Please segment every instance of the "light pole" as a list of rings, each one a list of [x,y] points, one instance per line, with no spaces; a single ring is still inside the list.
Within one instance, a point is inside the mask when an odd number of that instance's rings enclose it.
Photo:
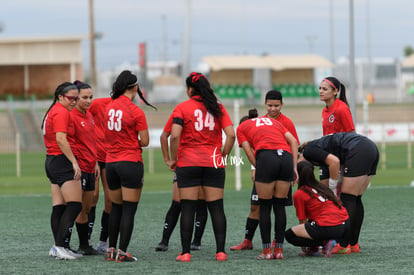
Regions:
[[[349,67],[350,77],[350,109],[353,119],[355,125],[357,124],[356,109],[356,93],[355,88],[356,86],[355,81],[356,83],[355,70],[355,52],[354,47],[355,49],[354,42],[354,23],[353,4],[353,0],[349,0],[349,44],[350,50],[349,57],[349,61],[350,69]]]
[[[97,82],[96,79],[96,71],[95,50],[95,39],[94,18],[94,4],[93,0],[89,0],[89,30],[90,50],[90,83],[93,88],[96,89]]]

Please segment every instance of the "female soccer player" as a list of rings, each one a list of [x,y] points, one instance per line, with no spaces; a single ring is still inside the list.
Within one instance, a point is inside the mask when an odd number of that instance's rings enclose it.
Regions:
[[[252,169],[253,189],[252,187],[251,197],[250,204],[251,202],[251,207],[249,215],[246,221],[245,230],[245,240],[238,245],[230,247],[231,250],[250,250],[253,248],[252,241],[255,232],[259,223],[260,210],[259,206],[259,202],[256,190],[254,183],[254,179],[255,169]],[[266,93],[265,100],[265,105],[267,112],[264,116],[270,118],[274,119],[280,122],[283,126],[287,128],[290,133],[294,136],[299,144],[299,139],[294,125],[288,117],[281,113],[281,111],[283,104],[283,98],[281,92],[276,90],[271,90]],[[292,189],[291,186],[289,190],[288,197],[285,203],[286,206],[292,205]],[[275,238],[272,243],[272,247],[274,248],[276,242]]]
[[[258,259],[283,259],[283,243],[286,224],[285,201],[289,191],[290,186],[290,182],[297,178],[297,173],[296,168],[298,144],[296,138],[279,122],[270,118],[264,117],[257,117],[257,109],[249,110],[249,116],[242,119],[240,124],[237,129],[237,137],[239,144],[243,149],[252,165],[256,167],[255,180],[255,186],[259,198],[260,208],[260,218],[259,222],[263,247],[263,253],[256,258]],[[271,250],[271,220],[270,216],[272,205],[274,210],[275,218],[275,227],[276,243],[273,253]]]
[[[309,161],[299,161],[297,167],[299,177],[298,182],[298,189],[293,196],[294,203],[296,210],[296,214],[300,224],[293,227],[286,231],[285,235],[287,241],[296,246],[301,246],[303,251],[304,255],[312,255],[316,252],[315,247],[319,250],[319,246],[323,246],[323,253],[325,257],[330,257],[335,239],[342,238],[345,231],[348,214],[346,210],[340,202],[327,186],[319,183],[316,179],[314,173],[314,166]]]
[[[69,249],[69,236],[76,218],[82,208],[82,192],[80,180],[81,176],[81,170],[68,142],[67,137],[69,134],[70,112],[74,107],[79,99],[79,95],[78,88],[70,82],[64,82],[56,88],[53,102],[44,116],[41,128],[42,127],[47,154],[45,164],[45,168],[47,176],[51,182],[52,205],[51,226],[55,242],[54,246],[49,250],[49,255],[61,259],[73,260],[82,255],[74,253]]]
[[[170,169],[176,172],[180,198],[181,208],[180,231],[182,247],[181,253],[176,257],[176,261],[187,262],[191,261],[190,247],[194,221],[194,217],[200,186],[202,186],[213,225],[216,242],[216,261],[223,261],[228,260],[225,251],[226,227],[226,219],[223,206],[223,200],[225,177],[225,165],[223,160],[231,151],[235,138],[233,126],[229,116],[223,105],[218,103],[215,95],[206,77],[199,73],[192,73],[186,78],[187,94],[190,99],[176,106],[173,112],[173,124],[171,130],[170,144],[171,156]],[[222,151],[222,129],[227,137]]]
[[[107,241],[108,237],[108,225],[109,215],[111,211],[111,201],[106,176],[105,161],[106,161],[105,138],[105,131],[107,123],[106,107],[112,99],[108,97],[106,98],[97,98],[92,101],[89,111],[93,116],[95,124],[95,129],[97,149],[97,159],[100,172],[100,176],[96,178],[95,190],[92,207],[88,219],[89,224],[93,224],[95,219],[95,210],[99,197],[99,178],[101,181],[104,193],[104,209],[101,216],[101,230],[98,244],[96,250],[101,253],[105,253],[108,247]],[[90,226],[90,236],[92,232],[92,226]]]
[[[331,191],[337,182],[334,179],[338,177],[339,169],[340,165],[343,165],[342,191],[340,197],[342,203],[347,210],[349,215],[349,227],[346,231],[343,238],[335,247],[332,252],[334,254],[348,254],[352,251],[359,252],[359,247],[358,240],[363,221],[364,213],[364,209],[362,201],[362,196],[368,186],[371,179],[376,173],[377,166],[379,159],[379,155],[377,147],[371,140],[364,136],[354,133],[347,133],[343,132],[325,136],[307,143],[302,146],[304,158],[318,165],[324,165],[328,167],[330,176],[329,183]]]
[[[145,115],[143,111],[132,102],[138,93],[140,97],[146,104],[150,105],[143,96],[138,86],[137,77],[127,70],[120,73],[113,85],[111,96],[112,100],[108,105],[106,109],[107,119],[107,126],[105,132],[105,147],[107,152],[106,159],[106,174],[112,205],[109,221],[109,247],[106,253],[106,259],[121,262],[135,261],[138,260],[126,251],[128,247],[133,230],[135,215],[140,198],[143,185],[143,171],[142,148],[148,146],[149,142],[149,134]],[[119,235],[119,246],[116,252],[118,237]]]
[[[79,99],[75,107],[71,112],[71,119],[72,123],[70,125],[73,135],[69,136],[69,142],[82,172],[81,179],[82,193],[82,209],[76,220],[76,224],[79,240],[79,248],[77,252],[86,255],[96,255],[100,254],[89,244],[89,226],[88,217],[92,204],[95,187],[95,178],[99,176],[99,170],[97,164],[96,136],[94,130],[94,120],[92,115],[88,110],[91,104],[93,96],[90,84],[79,81],[74,81],[79,91]]]
[[[174,171],[173,180],[173,193],[172,202],[170,207],[166,214],[163,229],[162,239],[155,249],[157,251],[167,251],[170,237],[177,223],[181,210],[179,193],[177,183],[177,178]],[[193,250],[201,250],[201,240],[207,220],[207,206],[202,188],[200,187],[199,197],[197,202],[196,215],[194,238],[189,249]],[[160,138],[161,149],[165,163],[169,166],[171,161],[169,150],[168,141],[171,132],[172,122],[172,114],[166,124]]]
[[[348,104],[346,96],[346,91],[345,87],[339,80],[334,77],[326,77],[321,81],[319,89],[320,100],[325,102],[326,105],[322,112],[322,120],[323,134],[324,136],[329,134],[341,132],[355,132],[355,128],[350,110]],[[337,97],[339,93],[339,99]]]

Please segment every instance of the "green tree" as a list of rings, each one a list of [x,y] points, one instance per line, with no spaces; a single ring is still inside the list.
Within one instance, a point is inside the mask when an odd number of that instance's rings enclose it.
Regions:
[[[404,49],[404,56],[407,57],[414,53],[414,50],[412,46],[405,46]]]

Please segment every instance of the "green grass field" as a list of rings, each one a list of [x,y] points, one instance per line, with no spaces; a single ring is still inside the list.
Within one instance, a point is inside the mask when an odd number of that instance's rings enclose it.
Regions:
[[[255,237],[253,251],[234,252],[229,250],[230,246],[237,244],[243,239],[245,222],[249,209],[249,197],[251,186],[249,165],[242,166],[242,179],[243,187],[241,191],[234,191],[234,166],[228,166],[227,171],[225,198],[225,209],[228,223],[226,248],[229,258],[227,262],[215,262],[215,243],[210,220],[208,221],[202,243],[202,250],[193,252],[192,263],[176,263],[174,259],[180,250],[179,225],[171,238],[169,252],[155,252],[154,249],[161,237],[163,220],[171,200],[171,173],[163,163],[158,149],[154,151],[154,171],[150,173],[148,150],[144,151],[145,171],[145,183],[141,201],[138,208],[133,236],[128,250],[139,259],[136,263],[116,263],[104,261],[103,257],[97,256],[85,257],[76,261],[59,261],[48,257],[48,251],[53,243],[49,222],[51,207],[50,184],[44,173],[44,153],[22,153],[22,167],[20,179],[15,176],[15,155],[0,155],[0,227],[3,248],[0,253],[0,274],[86,274],[90,273],[109,274],[196,274],[252,274],[257,273],[306,274],[324,274],[328,273],[345,274],[414,274],[412,260],[414,241],[412,237],[412,209],[414,209],[414,188],[409,187],[409,183],[414,179],[413,169],[406,169],[406,163],[401,164],[404,151],[399,148],[389,148],[386,170],[379,169],[364,197],[365,217],[360,240],[361,254],[335,255],[331,258],[302,257],[296,256],[300,249],[285,243],[283,260],[263,261],[258,262],[255,258],[261,251],[260,235],[258,230]],[[97,242],[100,223],[100,215],[103,208],[102,197],[98,204],[96,225],[93,240]],[[297,221],[293,207],[287,207],[288,227],[295,225]],[[72,246],[76,249],[78,241],[76,231],[72,238]],[[401,165],[391,165],[399,161]]]

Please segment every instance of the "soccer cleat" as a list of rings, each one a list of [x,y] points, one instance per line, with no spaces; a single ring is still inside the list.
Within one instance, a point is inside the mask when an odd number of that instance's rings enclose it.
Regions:
[[[258,260],[269,260],[274,259],[274,254],[272,253],[270,248],[266,248],[268,249],[263,249],[263,250],[262,254],[258,255],[256,258]]]
[[[102,253],[101,253],[93,248],[94,247],[87,245],[89,246],[80,246],[77,251],[77,253],[84,255],[102,255]]]
[[[358,243],[354,245],[352,245],[350,246],[351,252],[352,253],[360,253],[360,248]]]
[[[115,260],[117,262],[132,262],[137,261],[137,258],[132,256],[130,253],[122,251],[123,250],[118,249],[118,251]]]
[[[168,245],[164,244],[165,243],[160,242],[155,249],[155,251],[167,251],[168,249]]]
[[[219,261],[225,261],[227,260],[227,256],[226,253],[222,252],[218,252],[216,255],[216,260]]]
[[[192,243],[190,247],[190,250],[201,250],[201,245],[199,244]]]
[[[105,253],[105,259],[108,261],[114,261],[116,258],[116,254],[115,249],[114,247],[110,247],[110,249],[109,247]]]
[[[190,262],[191,260],[191,254],[189,253],[182,254],[182,253],[181,251],[177,257],[176,256],[176,261],[183,262]]]
[[[238,245],[230,247],[230,250],[252,250],[253,248],[252,241],[247,239],[244,239],[244,241]]]
[[[79,258],[83,256],[83,254],[79,253],[78,252],[74,250],[69,247],[65,247],[66,251],[71,255],[77,258]]]
[[[336,241],[334,240],[330,240],[325,243],[324,244],[322,249],[324,257],[331,257],[332,255],[332,251],[336,244]]]
[[[73,260],[77,259],[78,258],[74,256],[69,253],[69,250],[63,247],[55,246],[56,254],[56,259]]]
[[[270,248],[273,249],[276,247],[276,238],[274,239],[273,240]]]
[[[349,244],[347,247],[343,247],[338,243],[336,243],[336,244],[332,250],[332,254],[342,254],[344,255],[349,254],[351,253],[351,249]]]
[[[96,250],[102,254],[105,254],[108,248],[108,246],[106,242],[100,241],[99,240]]]
[[[278,248],[274,248],[273,252],[274,256],[274,259],[283,259],[283,248],[279,247]]]
[[[313,256],[315,257],[320,256],[319,247],[302,247],[302,251],[298,253],[298,256]]]
[[[56,257],[57,253],[55,245],[53,245],[49,251],[49,256],[54,257]]]

